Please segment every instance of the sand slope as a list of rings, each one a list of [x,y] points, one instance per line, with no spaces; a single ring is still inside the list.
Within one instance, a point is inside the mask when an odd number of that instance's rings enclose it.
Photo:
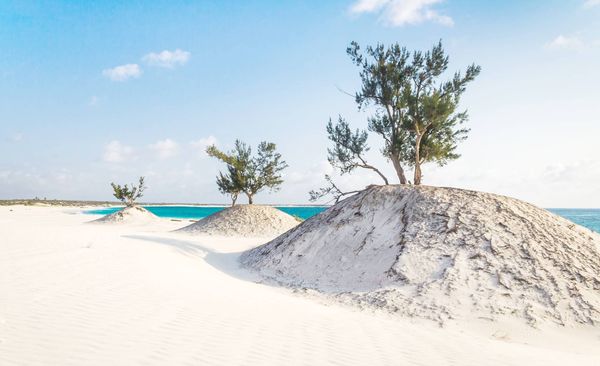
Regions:
[[[529,327],[523,330],[493,327],[484,331],[438,326],[368,312],[351,310],[332,303],[322,304],[284,289],[259,284],[237,267],[238,252],[260,244],[256,239],[213,238],[157,233],[148,230],[172,231],[181,223],[164,220],[147,228],[124,225],[84,225],[90,218],[64,209],[14,206],[12,213],[4,206],[0,210],[0,365],[28,365],[94,366],[117,365],[421,365],[596,365],[600,355],[598,333],[587,333],[572,329],[538,331]]]
[[[258,205],[237,205],[217,212],[213,214],[179,230],[179,232],[196,235],[228,236],[249,237],[273,237],[281,234],[298,225],[300,221],[288,214],[273,207]]]
[[[141,225],[148,224],[161,220],[155,215],[146,209],[140,206],[134,206],[132,207],[126,207],[118,211],[111,214],[106,215],[98,219],[92,221],[92,223],[105,224],[126,224]]]
[[[561,325],[592,324],[600,325],[600,235],[525,202],[501,196],[457,189],[426,187],[377,186],[351,197],[267,244],[244,254],[241,262],[266,276],[297,287],[309,287],[336,294],[342,300],[385,308],[397,313],[437,320],[478,318],[491,319],[509,318],[534,325],[550,321]]]

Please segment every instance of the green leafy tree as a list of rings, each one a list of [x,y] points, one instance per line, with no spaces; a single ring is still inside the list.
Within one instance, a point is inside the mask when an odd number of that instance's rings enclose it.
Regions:
[[[236,204],[239,194],[243,192],[245,182],[244,171],[246,170],[246,166],[250,158],[250,152],[242,142],[236,141],[234,150],[229,153],[225,153],[221,151],[214,145],[208,147],[206,151],[209,156],[215,157],[226,163],[226,173],[220,172],[217,178],[217,184],[219,191],[223,194],[229,195],[232,201],[232,207]]]
[[[360,111],[373,106],[373,114],[369,117],[367,130],[359,130],[350,134],[348,124],[341,116],[335,125],[330,121],[327,127],[328,136],[335,146],[329,152],[330,162],[343,174],[360,167],[377,172],[388,183],[380,172],[364,162],[364,152],[368,151],[367,145],[368,131],[382,137],[384,144],[382,154],[392,163],[400,184],[409,184],[405,171],[405,166],[414,170],[413,183],[418,186],[422,181],[422,164],[431,162],[442,166],[460,156],[456,151],[458,143],[466,138],[469,130],[461,126],[468,120],[468,112],[459,110],[460,99],[468,84],[474,80],[481,71],[481,67],[471,64],[464,73],[456,72],[450,80],[442,80],[449,68],[449,60],[440,41],[431,50],[411,52],[397,44],[386,47],[380,43],[375,47],[367,46],[364,53],[356,42],[352,42],[346,51],[354,64],[360,68],[361,88],[354,96]]]
[[[126,204],[127,207],[133,207],[137,199],[143,196],[143,193],[146,188],[145,184],[144,177],[140,177],[139,181],[137,186],[133,184],[129,186],[126,184],[122,186],[114,183],[110,183],[113,189],[113,196],[119,200]]]
[[[367,144],[368,133],[366,131],[357,129],[353,133],[346,121],[340,115],[335,126],[330,118],[327,126],[328,138],[333,142],[333,147],[328,149],[328,160],[331,165],[339,170],[343,174],[349,173],[358,168],[372,170],[380,176],[387,186],[389,180],[383,175],[381,171],[366,161],[364,154],[370,150]]]
[[[233,151],[228,152],[224,152],[220,150],[214,145],[207,148],[207,154],[218,159],[227,164],[227,174],[220,173],[217,179],[217,183],[221,192],[229,194],[237,199],[237,195],[242,192],[247,196],[249,204],[253,204],[253,199],[256,194],[265,189],[270,189],[272,192],[278,190],[283,182],[281,172],[288,166],[277,151],[275,143],[261,142],[258,146],[256,156],[253,156],[251,147],[240,140],[236,140]]]
[[[231,207],[235,206],[239,195],[241,191],[238,184],[236,182],[235,177],[230,170],[225,176],[221,171],[217,177],[217,184],[219,191],[223,194],[228,194],[232,201]],[[228,165],[228,170],[231,168]]]
[[[456,159],[461,156],[456,153],[457,144],[467,138],[468,130],[461,125],[468,120],[468,112],[458,110],[460,100],[462,95],[466,90],[466,86],[478,76],[481,70],[479,66],[473,64],[467,67],[464,75],[460,72],[456,72],[451,80],[444,81],[440,80],[448,68],[449,58],[444,51],[441,41],[430,50],[424,53],[420,52],[414,52],[410,66],[410,82],[406,89],[406,99],[407,105],[401,120],[403,126],[409,133],[410,142],[407,156],[405,158],[414,171],[413,183],[417,185],[421,184],[422,178],[422,163],[433,162],[443,167],[450,160]]]

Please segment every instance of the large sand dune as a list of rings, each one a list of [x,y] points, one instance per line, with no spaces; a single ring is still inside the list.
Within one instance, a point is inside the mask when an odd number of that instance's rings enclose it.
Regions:
[[[86,225],[89,216],[76,213],[72,208],[46,207],[0,207],[0,365],[59,365],[63,366],[100,365],[466,365],[597,365],[600,358],[600,344],[597,329],[589,332],[578,329],[534,329],[530,327],[502,327],[492,323],[481,329],[468,329],[458,325],[441,328],[431,322],[412,320],[343,307],[333,302],[322,303],[285,289],[255,283],[259,279],[238,267],[239,252],[261,244],[262,240],[238,238],[212,238],[167,233],[183,223],[164,220],[146,227],[123,225]]]
[[[565,325],[589,324],[600,325],[600,235],[578,226],[545,210],[515,199],[486,193],[447,188],[396,186],[375,186],[342,202],[265,245],[249,251],[242,256],[243,263],[268,277],[295,287],[308,287],[335,294],[341,300],[388,309],[396,313],[433,319],[442,322],[451,319],[464,320],[474,318],[518,320],[533,325],[549,322]]]

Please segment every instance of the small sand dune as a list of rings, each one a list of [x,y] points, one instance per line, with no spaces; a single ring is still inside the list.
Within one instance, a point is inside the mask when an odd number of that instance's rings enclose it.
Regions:
[[[161,220],[155,215],[146,209],[137,205],[132,207],[126,207],[121,210],[92,221],[92,223],[107,224],[125,224],[142,225],[151,223]]]
[[[284,212],[273,207],[260,205],[238,205],[224,209],[179,230],[179,231],[187,234],[236,237],[274,237],[283,233],[298,225],[300,221],[292,216]]]

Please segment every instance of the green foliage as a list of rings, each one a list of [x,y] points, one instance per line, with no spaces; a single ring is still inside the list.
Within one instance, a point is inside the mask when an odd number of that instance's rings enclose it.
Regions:
[[[441,166],[459,157],[457,150],[458,143],[466,139],[469,130],[461,126],[468,120],[467,112],[458,110],[461,97],[469,83],[473,81],[481,71],[480,66],[469,65],[464,74],[456,72],[450,80],[442,80],[448,69],[449,61],[440,40],[431,50],[410,52],[397,44],[386,47],[381,44],[366,47],[364,52],[355,41],[346,50],[352,61],[360,70],[361,88],[354,96],[360,111],[372,107],[373,114],[368,117],[368,131],[381,137],[384,143],[382,154],[392,163],[401,184],[409,184],[404,171],[405,165],[414,169],[413,184],[421,184],[422,177],[421,164],[433,162]],[[358,129],[353,133],[344,118],[340,117],[336,125],[330,120],[327,126],[327,133],[334,146],[328,150],[328,161],[343,175],[357,168],[371,169],[379,175],[387,185],[388,181],[380,171],[365,161],[364,154],[369,150],[367,144],[368,132]],[[328,187],[311,193],[311,198],[329,194],[339,197],[341,190],[333,185],[331,177],[327,176]]]
[[[228,172],[225,176],[221,171],[217,177],[217,184],[219,191],[223,194],[229,194],[232,200],[232,206],[235,205],[240,192],[241,192],[240,185],[237,183],[235,174],[233,169],[228,164]]]
[[[234,205],[239,193],[243,192],[248,198],[250,204],[253,204],[253,196],[257,193],[266,188],[272,191],[278,190],[280,186],[283,182],[281,173],[287,166],[286,162],[282,160],[281,154],[276,151],[276,146],[274,143],[262,142],[258,145],[257,151],[257,155],[253,157],[251,147],[237,139],[234,148],[234,149],[228,153],[221,151],[214,145],[207,148],[207,154],[220,160],[227,164],[227,171],[224,175],[221,171],[217,179],[217,184],[222,193],[231,195]]]
[[[144,177],[140,177],[137,187],[133,183],[129,186],[126,184],[122,186],[114,183],[110,183],[113,189],[113,196],[123,202],[129,207],[134,206],[137,199],[143,196],[143,193],[146,188],[145,184]]]
[[[405,48],[395,44],[387,48],[380,44],[374,47],[368,46],[363,54],[355,41],[346,51],[354,63],[361,69],[360,74],[363,88],[354,96],[360,110],[372,104],[376,110],[375,115],[369,119],[369,130],[381,136],[385,142],[384,155],[393,162],[401,183],[406,183],[402,164],[407,164],[415,169],[414,184],[421,184],[421,163],[432,162],[442,165],[460,156],[456,152],[457,144],[467,137],[468,129],[460,127],[468,118],[466,111],[457,111],[461,95],[465,92],[467,84],[473,81],[480,72],[480,66],[470,65],[464,75],[457,71],[451,80],[444,81],[440,80],[447,71],[449,64],[449,58],[445,53],[441,41],[428,52],[415,51],[411,53]]]
[[[238,140],[236,141],[234,150],[227,154],[221,151],[213,145],[208,147],[206,152],[210,156],[215,157],[227,164],[227,169],[226,173],[220,172],[217,178],[217,185],[221,194],[229,194],[232,200],[232,207],[236,204],[239,194],[243,192],[243,188],[245,180],[244,174],[245,168],[250,157],[250,150],[245,144]]]
[[[362,168],[371,170],[377,173],[383,180],[385,184],[388,184],[388,180],[378,169],[371,165],[365,160],[364,155],[369,149],[367,142],[368,135],[367,131],[356,129],[353,133],[346,121],[340,115],[335,126],[330,118],[327,127],[328,137],[333,143],[333,148],[328,148],[328,161],[333,167],[338,168],[341,174],[349,173],[358,168]]]

